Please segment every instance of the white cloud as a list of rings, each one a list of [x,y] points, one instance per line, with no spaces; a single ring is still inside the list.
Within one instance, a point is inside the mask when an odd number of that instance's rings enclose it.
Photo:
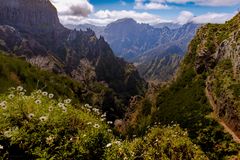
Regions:
[[[135,2],[134,9],[138,9],[149,10],[157,10],[166,9],[170,9],[170,7],[166,4],[165,0],[150,0],[150,2],[145,2],[145,0],[135,0]]]
[[[231,13],[207,13],[202,15],[196,16],[194,16],[194,14],[188,11],[182,11],[176,20],[177,23],[181,24],[185,24],[191,22],[200,24],[207,23],[223,23],[228,20],[232,18],[235,14],[236,13],[229,14]]]
[[[231,19],[235,14],[223,13],[206,13],[208,14],[204,14],[193,18],[193,22],[198,23],[225,23],[226,21]]]
[[[134,8],[137,9],[153,10],[160,9],[167,9],[172,8],[168,6],[168,3],[184,4],[189,2],[193,3],[197,5],[206,6],[231,6],[235,5],[240,4],[240,0],[135,0],[135,4]]]
[[[192,13],[188,11],[182,11],[178,17],[177,18],[176,22],[180,24],[184,24],[188,23],[192,21],[194,17],[193,13]]]
[[[51,0],[51,1],[55,6],[57,9],[60,16],[81,16],[86,17],[94,11],[94,6],[91,4],[90,4],[88,0],[55,0]]]
[[[111,10],[113,11],[107,10],[101,10],[97,12],[88,17],[85,18],[81,17],[70,17],[62,19],[60,20],[65,23],[63,24],[69,24],[67,23],[73,24],[77,22],[81,24],[88,23],[92,24],[97,25],[103,26],[115,21],[119,19],[126,18],[132,18],[138,22],[140,23],[157,24],[163,22],[170,22],[169,20],[165,20],[163,19],[158,15],[151,14],[146,12],[138,12],[131,10],[132,11],[122,10],[121,11],[115,10]]]
[[[235,5],[240,4],[240,0],[164,0],[167,2],[171,2],[179,4],[184,3],[191,2],[197,4],[195,5],[210,6],[231,6]]]
[[[172,22],[176,23],[183,24],[190,22],[199,23],[223,23],[233,17],[235,13],[229,14],[231,13],[207,13],[202,15],[194,16],[194,14],[188,11],[182,11],[176,19],[168,20],[162,19],[159,15],[153,14],[146,12],[139,12],[132,10],[100,10],[94,13],[94,5],[90,4],[88,0],[51,0],[58,10],[60,19],[63,24],[81,24],[88,23],[96,25],[102,25],[100,26],[106,25],[110,23],[119,19],[126,18],[134,18],[137,22],[142,23],[155,24],[165,22]],[[165,2],[166,0],[151,0],[146,5],[145,0],[135,0],[136,3],[143,4],[145,7],[148,6],[148,8],[162,8],[159,6],[152,6],[148,4],[152,3],[158,3],[160,4]],[[232,0],[227,0],[220,2],[220,0],[208,0],[209,4],[213,4],[213,2],[218,1],[218,5],[224,3],[227,1],[232,4],[236,1]],[[192,0],[167,0],[172,2],[174,1],[178,1],[178,3],[184,3]],[[204,0],[197,0],[194,2],[198,2],[202,4],[208,1]]]

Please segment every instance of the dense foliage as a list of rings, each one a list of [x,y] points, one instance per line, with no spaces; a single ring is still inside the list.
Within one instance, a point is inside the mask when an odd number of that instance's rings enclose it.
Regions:
[[[189,159],[208,159],[198,146],[192,143],[188,137],[188,133],[182,130],[176,125],[164,127],[156,126],[149,130],[145,137],[122,141],[118,137],[113,135],[113,132],[107,124],[112,124],[112,121],[106,121],[106,114],[95,108],[87,104],[83,105],[77,109],[71,105],[71,99],[63,99],[56,100],[53,94],[39,90],[33,92],[29,95],[25,95],[26,91],[21,85],[16,88],[10,88],[8,93],[0,96],[0,153],[3,159],[90,159],[104,159],[108,160],[113,159],[143,159],[145,160],[163,158],[164,159],[180,159],[184,160]]]
[[[1,104],[0,113],[0,143],[2,148],[0,151],[4,158],[15,159],[36,159],[40,158],[49,159],[99,159],[103,155],[105,146],[113,136],[108,128],[106,123],[102,122],[107,118],[105,114],[101,115],[101,113],[98,109],[94,108],[87,104],[79,110],[72,107],[70,99],[62,100],[60,99],[57,101],[53,99],[53,95],[39,90],[34,92],[29,96],[25,96],[25,90],[20,86],[16,88],[11,88],[8,94],[0,97]],[[104,119],[100,121],[100,116]]]
[[[166,160],[170,159],[173,160],[177,159],[180,160],[206,160],[208,159],[197,145],[193,144],[188,137],[188,133],[186,131],[182,131],[179,126],[175,125],[171,127],[170,126],[166,127],[154,127],[148,131],[147,135],[142,138],[137,138],[131,141],[125,141],[120,145],[113,142],[108,144],[108,148],[106,151],[105,156],[107,160],[120,160],[124,159],[128,160],[143,159],[149,160],[154,159],[158,159],[160,158]]]

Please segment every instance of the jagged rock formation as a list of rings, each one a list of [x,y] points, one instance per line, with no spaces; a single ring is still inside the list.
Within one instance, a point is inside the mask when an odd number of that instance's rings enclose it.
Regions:
[[[190,23],[182,26],[175,24],[176,28],[161,27],[159,28],[154,27],[147,24],[139,24],[134,20],[130,18],[124,18],[126,19],[121,19],[107,25],[104,30],[100,34],[104,36],[106,40],[114,51],[117,56],[122,57],[127,60],[134,63],[138,69],[141,75],[146,79],[152,81],[166,81],[170,80],[178,67],[182,57],[187,50],[187,46],[190,41],[193,37],[197,29],[201,25]],[[94,30],[100,31],[96,27],[88,26]],[[177,59],[175,55],[177,55]]]
[[[136,69],[130,64],[121,59],[114,56],[113,52],[109,46],[105,41],[103,37],[97,38],[95,34],[92,30],[82,31],[70,30],[65,28],[60,24],[55,7],[51,3],[49,0],[7,0],[0,0],[0,49],[26,58],[30,62],[42,68],[56,72],[69,75],[76,80],[85,82],[86,83],[91,83],[94,81],[103,81],[123,98],[126,102],[129,97],[137,94],[141,94],[144,92],[146,85],[145,81],[140,77]]]

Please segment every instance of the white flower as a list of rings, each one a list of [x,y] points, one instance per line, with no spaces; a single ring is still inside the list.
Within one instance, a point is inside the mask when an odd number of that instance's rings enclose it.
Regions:
[[[113,122],[112,121],[108,121],[107,124],[113,124]]]
[[[22,91],[23,89],[23,87],[22,86],[18,86],[17,89],[17,91]]]
[[[48,117],[44,116],[43,116],[39,118],[41,120],[39,121],[45,122],[43,121],[47,121]]]
[[[64,103],[67,104],[71,103],[71,99],[68,99],[64,100]]]
[[[112,130],[110,129],[106,130],[109,132],[112,132]]]
[[[46,143],[49,145],[53,143],[54,139],[54,137],[52,136],[50,136],[46,138]]]
[[[87,108],[92,109],[92,106],[88,105],[90,104],[85,104],[86,109]]]
[[[14,94],[10,94],[8,97],[10,99],[12,99],[16,96]]]
[[[53,107],[51,105],[49,108],[49,112],[52,112],[53,111]]]
[[[37,93],[40,94],[43,92],[40,90],[38,90]]]
[[[35,103],[37,104],[41,104],[41,100],[36,100]]]
[[[0,150],[4,149],[4,148],[1,144],[0,146]]]
[[[105,146],[108,148],[113,144],[109,143]]]
[[[6,131],[3,133],[5,137],[6,137],[10,138],[12,136],[12,132],[13,131],[9,130],[7,131]]]
[[[62,108],[63,112],[67,112],[67,108],[65,107]]]
[[[86,110],[89,112],[91,112],[91,110],[89,109]]]
[[[94,124],[94,128],[100,128],[100,125],[98,124]]]
[[[24,96],[25,94],[25,92],[20,92],[19,95]]]
[[[120,145],[121,143],[121,141],[116,141],[115,144]]]
[[[93,111],[97,113],[99,112],[99,109],[95,108],[93,108]]]
[[[64,106],[64,104],[62,103],[58,103],[58,106],[61,108],[65,107]]]
[[[87,125],[91,125],[92,123],[93,122],[88,122]]]
[[[48,97],[51,99],[54,97],[54,94],[50,93]]]
[[[6,101],[2,101],[0,104],[1,107],[5,106],[7,102]]]
[[[102,118],[106,117],[106,111],[105,113],[101,115],[101,119]]]
[[[42,95],[46,97],[48,94],[47,92],[42,92]]]
[[[31,112],[28,116],[29,119],[32,119],[35,115],[32,113]]]
[[[6,109],[7,108],[7,104],[6,106],[7,102],[5,101],[4,101],[0,103],[0,107],[1,105],[2,109]]]
[[[101,118],[101,120],[102,122],[106,120],[105,118]]]

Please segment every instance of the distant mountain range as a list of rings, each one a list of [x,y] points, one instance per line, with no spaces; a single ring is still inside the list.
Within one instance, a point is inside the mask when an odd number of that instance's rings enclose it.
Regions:
[[[105,27],[99,27],[91,25],[79,25],[74,27],[77,29],[86,30],[87,27],[95,31],[98,35],[98,36],[102,35],[110,45],[114,52],[118,57],[122,57],[126,60],[135,64],[143,77],[148,80],[166,81],[172,78],[183,56],[187,49],[189,43],[195,34],[197,29],[202,25],[191,23],[181,25],[173,23],[164,23],[153,26],[146,24],[139,24],[134,20],[130,18],[124,18],[126,19],[121,19],[109,24]]]

